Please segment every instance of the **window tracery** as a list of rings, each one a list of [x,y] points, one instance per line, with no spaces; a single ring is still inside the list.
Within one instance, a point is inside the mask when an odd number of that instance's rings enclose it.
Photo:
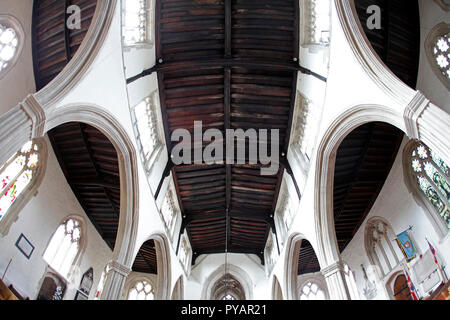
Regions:
[[[189,238],[188,240],[187,236],[185,232],[182,237],[182,241],[180,245],[180,249],[179,258],[180,262],[183,266],[186,272],[188,272],[191,259],[191,247],[189,243]]]
[[[7,68],[11,62],[18,53],[19,40],[16,32],[13,28],[3,24],[0,24],[0,72]]]
[[[331,25],[330,18],[330,2],[325,0],[303,0],[301,3],[302,20],[301,29],[301,45],[308,45],[314,44],[318,45],[328,45],[330,41],[330,29]]]
[[[415,179],[418,188],[426,200],[433,208],[438,215],[448,231],[450,228],[450,170],[446,163],[434,152],[423,144],[418,143],[411,152],[410,157],[410,172]]]
[[[0,168],[0,221],[1,221],[16,201],[27,189],[36,175],[40,162],[40,152],[39,145],[33,141],[29,141]]]
[[[431,31],[427,37],[425,41],[425,49],[431,68],[441,82],[450,90],[450,24],[442,22],[436,25]]]
[[[172,240],[175,229],[175,227],[179,211],[178,207],[175,201],[175,194],[172,189],[172,185],[169,185],[164,199],[161,208],[161,214],[169,236]]]
[[[80,247],[80,242],[82,234],[81,226],[78,220],[74,219],[69,219],[60,225],[51,240],[44,254],[44,260],[57,272],[67,279],[68,278],[72,267],[78,254]]]
[[[397,253],[392,245],[391,240],[396,238],[391,227],[385,222],[378,218],[376,218],[369,221],[366,226],[366,245],[370,259],[379,269],[382,275],[382,276],[386,275],[394,269],[400,262],[400,260]]]
[[[124,44],[127,46],[135,45],[136,44],[145,42],[147,38],[147,20],[148,16],[147,9],[147,0],[125,0],[124,3],[123,26],[123,34]]]
[[[300,295],[300,300],[325,300],[326,298],[324,290],[320,287],[317,283],[309,281],[301,288]]]
[[[163,144],[161,135],[158,128],[158,118],[157,114],[158,98],[157,92],[156,91],[146,98],[133,108],[133,113],[134,125],[137,139],[140,146],[141,152],[144,162],[145,169],[149,172],[156,159],[156,157],[162,148]]]
[[[130,290],[128,296],[128,300],[154,300],[155,298],[155,294],[153,286],[148,282],[144,280],[136,282],[136,284]]]

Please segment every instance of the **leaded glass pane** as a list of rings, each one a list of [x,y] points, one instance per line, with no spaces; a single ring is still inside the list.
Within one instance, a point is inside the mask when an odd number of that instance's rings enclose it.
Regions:
[[[426,164],[425,162],[425,171],[430,178],[438,188],[441,192],[445,196],[447,201],[450,202],[450,187],[442,176],[431,163],[427,162]]]
[[[432,51],[434,56],[436,65],[440,70],[445,79],[450,80],[450,34],[446,34],[436,38],[434,46]]]
[[[436,153],[431,150],[431,156],[433,161],[443,172],[447,177],[450,177],[450,169],[444,162]]]
[[[123,34],[124,36],[124,41],[126,45],[132,45],[138,43],[144,42],[146,39],[146,25],[147,21],[146,2],[145,0],[125,0],[124,26]]]
[[[6,68],[9,64],[9,63],[14,57],[17,51],[17,48],[19,43],[16,32],[12,28],[8,28],[7,26],[0,24],[0,72]]]
[[[426,178],[422,177],[418,177],[418,183],[420,188],[425,195],[429,201],[436,209],[439,213],[442,213],[445,207],[445,205],[441,200],[438,194],[433,188]]]

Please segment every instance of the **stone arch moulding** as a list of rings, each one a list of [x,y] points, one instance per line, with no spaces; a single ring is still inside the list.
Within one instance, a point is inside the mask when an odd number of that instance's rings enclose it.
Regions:
[[[139,202],[139,196],[137,168],[137,156],[133,143],[117,120],[105,109],[99,106],[83,104],[70,104],[59,108],[48,115],[44,133],[62,124],[69,122],[81,122],[91,125],[101,131],[111,142],[114,146],[118,154],[120,181],[121,202],[119,224],[113,256],[114,260],[130,268],[133,262],[136,240],[138,224]]]
[[[433,0],[436,4],[440,6],[441,9],[448,12],[449,10],[450,12],[450,4],[445,4],[443,0]]]
[[[297,273],[296,266],[298,266],[298,259],[300,251],[301,241],[306,237],[298,233],[289,237],[287,241],[286,251],[285,272],[285,285],[286,291],[285,295],[287,299],[291,300],[295,300],[297,293]]]
[[[334,0],[340,25],[344,33],[348,43],[356,58],[364,70],[375,83],[395,101],[401,105],[407,105],[415,94],[414,90],[410,88],[397,77],[381,60],[370,44],[359,22],[353,0]]]
[[[334,170],[337,150],[342,142],[348,134],[361,125],[371,122],[384,122],[396,127],[405,132],[405,125],[402,114],[391,108],[379,105],[359,105],[349,109],[341,115],[329,125],[318,146],[316,160],[314,202],[315,226],[317,238],[317,249],[316,254],[322,268],[329,266],[336,262],[341,261],[340,254],[334,229],[333,200]]]
[[[19,196],[9,209],[6,214],[3,218],[0,224],[0,237],[5,236],[8,234],[11,227],[18,219],[22,210],[27,204],[38,192],[39,187],[45,176],[46,169],[47,165],[48,155],[48,148],[47,141],[43,138],[37,138],[32,140],[38,145],[39,151],[39,164],[34,177],[31,182]]]
[[[252,281],[247,273],[242,269],[230,263],[227,268],[229,273],[238,280],[244,290],[246,300],[253,300],[253,285]],[[221,265],[206,279],[203,285],[203,289],[201,295],[201,300],[212,300],[212,290],[216,282],[224,275],[225,265]]]
[[[65,96],[70,90],[76,86],[86,73],[95,60],[107,37],[117,8],[121,0],[102,0],[97,2],[97,6],[91,24],[85,38],[74,56],[59,74],[45,87],[35,94],[36,100],[45,108],[54,104]]]
[[[183,276],[180,276],[176,282],[172,291],[171,298],[171,300],[184,300],[184,285]]]
[[[15,65],[19,59],[22,54],[22,50],[25,42],[26,36],[22,25],[18,19],[11,15],[7,14],[0,14],[0,23],[14,29],[17,37],[18,43],[15,54],[12,60],[9,61],[8,65],[5,69],[0,72],[0,80],[5,77],[10,70],[14,68]]]
[[[283,300],[283,292],[279,281],[276,275],[273,276],[272,285],[272,299],[275,300]]]
[[[155,243],[156,252],[157,258],[157,268],[158,272],[157,277],[157,291],[156,298],[159,300],[168,300],[170,299],[172,279],[171,272],[171,265],[170,244],[166,236],[162,234],[154,234],[149,237],[146,241],[153,239]]]

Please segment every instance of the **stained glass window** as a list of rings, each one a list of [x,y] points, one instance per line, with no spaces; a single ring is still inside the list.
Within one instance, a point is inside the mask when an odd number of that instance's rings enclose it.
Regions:
[[[0,23],[0,72],[4,70],[9,64],[13,59],[17,52],[18,44],[19,46],[19,41],[15,30]]]
[[[124,20],[123,31],[124,43],[129,46],[145,42],[147,37],[147,0],[127,0],[123,3],[125,4],[124,13]]]
[[[449,168],[441,158],[434,152],[422,144],[418,144],[411,153],[411,171],[415,177],[419,188],[425,196],[428,201],[435,209],[448,229],[450,229],[450,173]]]
[[[144,280],[145,281],[140,281],[136,283],[134,287],[129,291],[128,300],[154,300],[155,296],[154,290],[152,285],[148,282]]]
[[[436,38],[433,49],[433,55],[436,63],[441,72],[445,79],[450,80],[450,33],[448,33],[443,35]]]
[[[39,148],[37,144],[31,141],[29,141],[0,168],[0,222],[10,208],[29,185],[36,173],[39,163]]]
[[[109,272],[111,269],[110,265],[108,264],[103,271],[100,279],[99,282],[96,294],[94,300],[99,300],[103,291],[104,287],[106,283],[106,277]]]
[[[67,278],[80,248],[81,228],[79,221],[73,219],[69,219],[62,224],[61,224],[53,236],[44,254],[44,260],[56,271],[65,278]]]

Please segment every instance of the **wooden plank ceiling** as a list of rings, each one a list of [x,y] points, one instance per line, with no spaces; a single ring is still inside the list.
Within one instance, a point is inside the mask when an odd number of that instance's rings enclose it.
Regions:
[[[32,28],[33,58],[36,87],[37,92],[50,82],[57,76],[73,57],[81,44],[90,26],[97,4],[97,0],[34,0]],[[67,8],[73,5],[77,5],[81,10],[81,29],[70,29],[67,27],[66,20],[69,16],[67,13]]]
[[[338,149],[335,167],[333,196],[334,202],[334,217],[335,229],[339,248],[341,253],[351,240],[371,209],[383,186],[397,154],[404,135],[402,131],[388,124],[379,122],[372,122],[359,127],[350,133],[343,141]]]
[[[394,74],[411,88],[415,89],[417,80],[420,50],[420,26],[419,5],[417,0],[355,0],[355,6],[362,26],[370,43],[381,59]],[[367,25],[367,20],[369,16],[366,11],[370,5],[377,5],[381,10],[381,29],[369,29]]]
[[[317,257],[313,248],[311,244],[308,240],[304,239],[301,243],[301,245],[298,262],[298,275],[303,275],[303,274],[319,272],[320,270],[320,266]]]
[[[152,239],[145,242],[141,247],[136,257],[132,267],[132,271],[137,272],[148,273],[153,274],[157,274],[157,259],[155,243]]]
[[[291,124],[290,120],[294,104],[297,75],[294,58],[298,59],[298,1],[290,0],[182,0],[162,0],[157,2],[156,23],[158,78],[166,138],[170,151],[177,142],[170,142],[171,133],[178,128],[188,129],[193,135],[194,121],[202,121],[204,131],[210,128],[220,129],[224,135],[225,129],[280,129],[280,151],[286,151]],[[188,164],[174,167],[172,172],[184,220],[194,253],[194,258],[201,254],[224,252],[227,246],[228,252],[257,254],[261,259],[269,229],[269,224],[277,201],[280,183],[284,169],[280,167],[276,175],[266,176],[260,174],[260,165],[225,165]],[[196,142],[204,148],[207,143]]]
[[[85,212],[101,236],[110,248],[114,249],[118,227],[120,207],[120,183],[118,159],[116,149],[104,134],[92,126],[76,122],[61,125],[47,133],[58,161],[67,181]]]

